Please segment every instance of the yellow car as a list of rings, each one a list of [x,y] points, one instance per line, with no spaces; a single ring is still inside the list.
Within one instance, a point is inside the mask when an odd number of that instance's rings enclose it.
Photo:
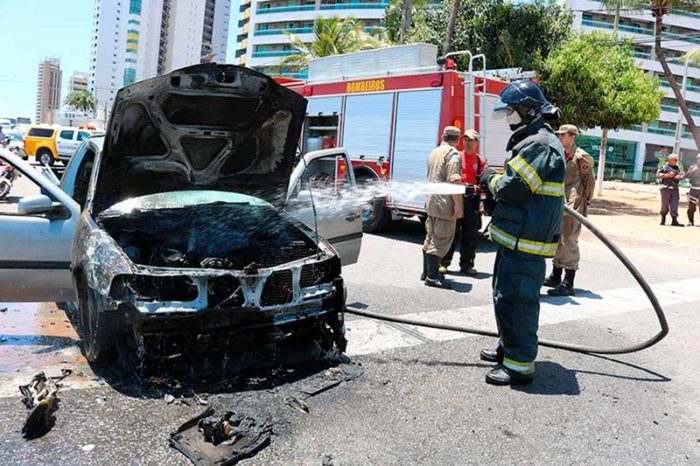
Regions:
[[[34,156],[37,161],[44,165],[52,165],[58,158],[58,153],[55,140],[56,134],[61,128],[46,126],[31,126],[24,137],[24,146],[26,155],[30,156]]]

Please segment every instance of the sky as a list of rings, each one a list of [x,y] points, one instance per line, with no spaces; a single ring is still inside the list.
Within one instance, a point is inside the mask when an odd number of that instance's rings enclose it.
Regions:
[[[87,72],[89,68],[90,44],[94,0],[0,0],[0,117],[30,117],[34,122],[35,114],[38,63],[48,57],[56,57],[60,59],[63,73],[62,86],[62,100],[67,94],[69,79],[74,71]],[[227,61],[231,62],[235,54],[238,14],[238,0],[232,0]]]

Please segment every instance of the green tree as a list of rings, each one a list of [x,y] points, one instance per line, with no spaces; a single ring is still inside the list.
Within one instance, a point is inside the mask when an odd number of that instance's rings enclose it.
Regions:
[[[96,100],[94,96],[87,91],[74,91],[69,93],[64,100],[64,104],[68,105],[76,110],[81,111],[87,114],[92,114],[96,106]]]
[[[682,56],[683,59],[695,64],[695,65],[700,66],[700,47],[698,47],[691,50]]]
[[[313,31],[313,40],[308,44],[293,34],[285,31],[296,53],[280,60],[279,65],[283,68],[298,71],[306,68],[311,59],[379,48],[387,45],[386,37],[382,28],[376,28],[369,32],[365,32],[363,23],[353,18],[344,18],[332,17],[326,18],[318,17],[314,20]]]
[[[390,0],[384,14],[384,21],[387,26],[386,30],[388,40],[393,43],[402,44],[406,43],[408,37],[409,31],[414,25],[414,16],[421,13],[427,7],[427,0]]]
[[[632,10],[642,10],[646,5],[644,0],[600,0],[601,5],[606,9],[614,12],[613,33],[617,33],[618,31],[621,10],[625,9]]]
[[[655,54],[657,59],[661,65],[664,75],[670,86],[673,92],[680,109],[684,116],[697,148],[700,150],[700,134],[696,125],[689,111],[684,98],[681,93],[679,86],[672,73],[665,58],[661,44],[664,33],[663,17],[671,12],[674,8],[689,12],[700,12],[700,0],[646,0],[646,4],[655,20]]]
[[[570,36],[573,19],[571,12],[553,0],[535,0],[531,2],[514,3],[506,0],[460,0],[457,5],[453,0],[443,0],[442,8],[427,7],[416,11],[413,16],[413,23],[408,32],[408,43],[424,42],[436,45],[441,53],[445,54],[445,49],[456,50],[465,49],[486,54],[488,67],[492,69],[518,67],[528,70],[532,70],[537,57],[545,57]],[[394,37],[399,26],[398,21],[393,21],[387,16],[388,37]],[[447,32],[452,11],[457,11],[452,37],[447,42]]]
[[[569,41],[538,64],[537,73],[546,96],[562,110],[563,122],[574,124],[582,128],[600,127],[604,131],[601,139],[596,194],[601,194],[607,147],[607,130],[629,128],[636,124],[652,122],[660,115],[660,100],[664,95],[659,86],[659,81],[638,68],[632,56],[631,41],[619,41],[617,35],[597,33],[583,34]]]

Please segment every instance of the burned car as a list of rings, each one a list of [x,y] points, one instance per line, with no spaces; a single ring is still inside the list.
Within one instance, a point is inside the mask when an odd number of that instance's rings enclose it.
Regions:
[[[343,317],[345,291],[340,266],[356,262],[361,242],[361,209],[353,203],[328,202],[332,199],[351,198],[355,183],[347,154],[341,149],[297,155],[297,141],[305,114],[306,100],[263,74],[233,65],[201,64],[128,86],[118,92],[101,152],[95,155],[85,206],[75,228],[70,271],[80,313],[85,354],[90,361],[108,360],[125,341],[138,353],[167,337],[171,348],[206,346],[208,350],[234,346],[240,350],[264,342],[297,337],[315,341],[324,350],[345,348]],[[320,190],[312,182],[321,176],[325,181]]]

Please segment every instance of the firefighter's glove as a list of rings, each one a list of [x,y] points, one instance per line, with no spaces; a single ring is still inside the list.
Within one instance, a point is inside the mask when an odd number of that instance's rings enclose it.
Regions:
[[[493,176],[497,175],[497,171],[491,167],[487,167],[482,174],[479,181],[479,186],[486,191],[489,191],[488,186],[490,181]]]

